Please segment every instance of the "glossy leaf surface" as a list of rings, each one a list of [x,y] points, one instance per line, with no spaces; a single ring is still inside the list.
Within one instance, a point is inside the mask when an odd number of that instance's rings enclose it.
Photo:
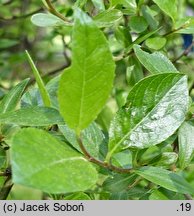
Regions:
[[[143,167],[138,170],[135,171],[135,173],[148,180],[169,190],[180,193],[187,194],[194,194],[194,188],[182,177],[177,174],[167,170],[157,167]]]
[[[151,54],[148,53],[142,50],[139,45],[134,45],[134,50],[137,57],[142,64],[150,73],[155,74],[162,73],[166,73],[171,72],[169,73],[175,72],[175,73],[179,72],[177,70],[167,57],[163,55],[163,54],[159,52],[155,52]]]
[[[11,154],[12,162],[13,182],[15,183],[24,185],[30,187],[36,188],[49,193],[66,193],[70,192],[83,191],[89,188],[95,184],[97,179],[97,174],[95,168],[85,159],[78,153],[71,149],[68,145],[64,145],[57,140],[52,136],[45,131],[33,128],[21,129],[14,137],[13,136]]]
[[[71,67],[64,71],[60,80],[59,93],[59,97],[60,111],[69,127],[75,129],[78,133],[89,125],[96,117],[99,112],[100,112],[109,96],[113,81],[115,65],[106,40],[102,32],[97,27],[90,17],[78,9],[75,12],[75,24],[73,29],[72,50],[72,63]]]
[[[0,123],[5,124],[14,124],[26,126],[47,126],[55,124],[62,124],[64,123],[63,118],[62,118],[57,110],[52,108],[42,107],[27,107],[22,109],[5,113],[4,114],[0,114]]]
[[[117,113],[111,124],[109,134],[110,138],[109,147],[110,155],[115,151],[119,149],[124,149],[129,147],[143,149],[160,143],[165,140],[174,133],[181,124],[184,121],[188,106],[188,99],[187,80],[186,76],[176,73],[167,73],[165,74],[161,74],[148,77],[141,81],[136,85],[134,87],[128,95],[127,102]]]

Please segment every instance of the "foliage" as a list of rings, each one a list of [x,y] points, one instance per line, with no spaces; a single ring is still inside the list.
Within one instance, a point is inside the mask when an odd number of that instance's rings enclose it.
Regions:
[[[123,199],[165,199],[169,200],[194,198],[194,142],[193,133],[194,111],[193,107],[194,89],[194,77],[191,71],[194,69],[192,48],[193,44],[192,37],[194,30],[194,18],[185,16],[186,10],[192,3],[186,0],[179,4],[177,0],[170,1],[152,0],[143,1],[139,0],[114,0],[104,1],[88,0],[66,1],[61,5],[55,1],[46,0],[41,3],[37,0],[30,4],[30,12],[26,13],[29,4],[21,6],[21,1],[0,1],[6,9],[0,8],[1,14],[0,25],[4,26],[8,22],[7,31],[0,31],[0,57],[2,64],[1,82],[0,127],[0,199],[70,199],[87,200],[110,199],[114,200]],[[18,82],[13,88],[5,91],[6,83],[10,74],[6,74],[18,61],[23,74],[16,77],[23,80]],[[27,78],[25,64],[29,62],[29,75],[31,79]],[[21,196],[21,191],[29,191],[29,197]],[[43,74],[41,71],[51,67],[55,69]],[[21,15],[16,14],[14,10],[21,8]],[[186,39],[185,35],[190,36],[191,42]],[[36,60],[43,63],[36,66]],[[60,52],[59,61],[56,53]],[[8,88],[14,84],[9,82]],[[9,36],[13,31],[13,38]],[[56,69],[53,65],[60,66]]]

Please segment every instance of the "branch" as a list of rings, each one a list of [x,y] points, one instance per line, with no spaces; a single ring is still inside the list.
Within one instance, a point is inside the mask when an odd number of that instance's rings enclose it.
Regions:
[[[193,200],[192,196],[189,194],[184,194],[185,199],[188,200]]]
[[[108,169],[112,171],[114,171],[118,173],[130,173],[134,170],[131,168],[127,169],[114,166],[114,165],[104,162],[94,158],[94,157],[91,156],[89,152],[88,152],[84,146],[80,137],[77,137],[77,140],[79,144],[79,146],[81,149],[83,153],[88,160],[89,161],[100,166]]]
[[[61,71],[70,66],[70,62],[67,62],[67,63],[58,68],[55,69],[45,74],[44,74],[41,76],[42,78],[47,76],[51,76],[56,74]],[[31,79],[28,83],[28,86],[34,83],[35,82],[35,78],[34,77],[32,78]]]
[[[49,12],[61,19],[66,22],[69,22],[67,18],[62,15],[62,14],[57,11],[50,0],[45,0],[45,1],[47,4],[47,8]]]
[[[11,180],[11,173],[9,169],[5,169],[7,170],[5,171],[3,176],[7,176],[7,177],[0,191],[0,200],[6,200],[10,192],[13,185],[12,181]]]
[[[194,45],[194,41],[192,41],[192,42],[189,46],[189,47],[184,50],[182,54],[173,60],[172,62],[175,63],[184,56],[187,56],[191,51]]]
[[[28,17],[33,15],[34,14],[35,14],[44,10],[43,8],[40,8],[36,10],[27,14],[26,14],[19,16],[14,16],[10,18],[6,19],[2,17],[0,17],[0,20],[8,22],[7,21],[9,22],[12,21],[19,19],[24,19]]]

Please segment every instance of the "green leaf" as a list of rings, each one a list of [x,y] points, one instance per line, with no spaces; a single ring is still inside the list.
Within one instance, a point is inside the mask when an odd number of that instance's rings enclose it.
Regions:
[[[129,67],[127,67],[126,76],[127,83],[131,86],[133,86],[144,77],[143,70],[141,65],[135,56],[133,56],[129,58],[128,63]]]
[[[144,187],[137,186],[135,187],[130,188],[130,190],[128,190],[128,197],[130,198],[127,198],[132,200],[134,199],[138,199],[147,195],[150,191],[151,190]]]
[[[167,169],[170,165],[175,164],[178,158],[178,155],[174,152],[165,152],[160,156],[162,157],[158,160],[157,161],[155,164],[157,164],[157,166],[166,167]]]
[[[173,72],[177,73],[178,72],[176,68],[174,66],[169,60],[168,58],[161,53],[159,52],[155,52],[151,54],[148,53],[142,50],[141,49],[139,45],[134,45],[133,47],[136,55],[139,60],[146,69],[153,74],[164,73],[168,73],[168,72],[172,73]]]
[[[66,193],[70,192],[83,191],[88,189],[96,183],[97,179],[97,173],[93,166],[85,159],[78,153],[71,149],[68,145],[64,145],[52,136],[45,131],[33,128],[27,128],[19,131],[13,138],[12,143],[11,154],[12,162],[13,182],[19,184],[30,187],[39,189],[48,193]]]
[[[23,92],[26,87],[27,83],[28,83],[29,79],[26,79],[24,80],[18,84],[7,93],[7,96],[6,94],[1,102],[0,107],[0,113],[4,113],[8,111],[11,111],[15,109],[21,97]]]
[[[194,194],[194,188],[182,177],[177,174],[167,170],[157,167],[143,167],[135,171],[136,174],[148,180],[169,190],[180,193],[185,194]]]
[[[155,2],[162,11],[172,18],[173,22],[175,22],[177,18],[178,14],[177,5],[177,0],[153,0],[153,2]]]
[[[137,175],[131,174],[133,175],[125,174],[115,174],[115,175],[110,177],[105,180],[102,186],[103,188],[103,190],[109,191],[115,193],[115,192],[119,192],[125,190],[129,187],[129,185],[133,183],[137,177]]]
[[[91,199],[87,194],[82,192],[77,192],[79,193],[70,194],[72,195],[65,196],[64,200],[91,200]]]
[[[193,138],[194,131],[194,127],[191,122],[187,121],[189,122],[184,122],[180,128],[178,132],[179,148],[179,164],[181,168],[182,169],[186,168],[190,163],[193,157],[194,149],[194,136]]]
[[[3,124],[14,124],[28,126],[47,126],[55,124],[64,124],[64,122],[58,111],[56,109],[45,107],[25,107],[27,108],[20,109],[15,111],[7,112],[3,114],[0,114],[0,123]]]
[[[50,107],[51,105],[51,103],[49,95],[46,89],[43,81],[38,70],[37,69],[29,53],[28,52],[27,50],[26,53],[26,54],[31,67],[35,78],[39,88],[41,96],[45,106],[46,106]]]
[[[135,41],[134,40],[132,44],[131,42],[131,45],[126,48],[125,53],[129,53],[133,47],[134,45],[139,44],[140,44],[145,41],[145,40],[153,35],[158,32],[161,28],[159,28],[157,29],[152,31],[147,33],[147,34],[140,35]]]
[[[175,24],[175,29],[180,29],[177,31],[174,32],[180,34],[194,34],[194,17],[185,17],[183,18],[178,20]]]
[[[75,6],[78,7],[82,8],[87,2],[87,0],[78,0],[75,2]]]
[[[63,72],[60,82],[59,91],[59,97],[60,111],[69,127],[75,129],[78,134],[83,129],[87,127],[97,116],[103,107],[109,96],[113,81],[115,66],[108,44],[103,34],[89,17],[80,10],[78,8],[75,12],[75,24],[73,28],[72,51],[72,66]]]
[[[119,191],[121,192],[112,193],[109,199],[110,200],[128,200],[128,193],[125,191]]]
[[[117,6],[115,5],[121,4],[125,6],[125,7],[129,7],[135,9],[136,9],[137,5],[135,0],[109,0],[111,1],[111,5],[113,6]]]
[[[105,148],[105,137],[101,130],[97,124],[93,122],[87,128],[83,130],[81,135],[83,144],[89,153],[95,158],[100,158],[100,159],[104,158],[105,152],[102,152],[102,147]],[[76,133],[66,125],[59,125],[59,128],[60,130],[63,134],[68,142],[75,148],[79,151],[82,152],[79,146],[79,144],[76,137]]]
[[[96,8],[100,11],[104,11],[105,10],[104,1],[102,0],[92,0],[93,3]]]
[[[110,27],[114,25],[119,21],[121,20],[123,15],[121,11],[116,9],[110,9],[112,10],[107,10],[100,13],[93,18],[97,26],[101,28],[106,27]]]
[[[153,30],[157,29],[159,22],[158,24],[157,18],[156,20],[154,16],[156,15],[155,12],[156,11],[154,11],[149,7],[146,5],[142,5],[142,8],[141,6],[143,17],[145,18],[151,29],[152,30]]]
[[[154,190],[149,197],[149,200],[169,200],[167,196],[160,191],[158,190]]]
[[[35,87],[34,87],[32,88],[31,88],[23,94],[22,98],[21,99],[21,108],[35,106],[44,106],[40,93],[39,89]]]
[[[5,150],[2,149],[0,145],[0,169],[1,169],[3,165],[4,167],[6,160],[6,154]]]
[[[122,26],[118,26],[115,30],[115,37],[119,43],[124,47],[122,48],[127,47],[132,43],[132,41],[131,36],[129,31],[128,28],[126,28]]]
[[[187,76],[177,73],[167,73],[165,74],[160,74],[148,77],[140,81],[130,92],[127,99],[127,103],[117,113],[111,124],[109,132],[109,155],[106,157],[109,159],[113,152],[119,149],[134,148],[143,149],[160,143],[165,140],[175,132],[184,120],[188,107],[188,103]]]
[[[158,37],[154,37],[152,38],[148,38],[145,42],[146,46],[150,48],[150,49],[159,50],[163,48],[165,46],[166,42],[166,38]]]
[[[11,39],[0,39],[0,49],[4,49],[9,48],[18,44],[19,42],[19,41]]]
[[[146,30],[148,26],[148,24],[144,18],[145,17],[139,16],[132,16],[130,19],[129,25],[132,31],[137,32],[135,33],[140,33]]]
[[[36,13],[38,14],[34,14],[31,18],[32,23],[37,26],[42,27],[49,27],[58,26],[64,24],[64,22],[60,19],[57,17],[51,14],[41,13]]]

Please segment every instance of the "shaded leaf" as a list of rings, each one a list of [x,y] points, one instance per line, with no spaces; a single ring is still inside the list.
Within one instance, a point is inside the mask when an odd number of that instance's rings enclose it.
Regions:
[[[169,60],[168,58],[161,53],[159,52],[155,52],[151,54],[148,53],[142,50],[141,50],[140,46],[136,45],[133,46],[136,55],[139,60],[146,69],[153,74],[164,73],[168,73],[168,72],[172,73],[173,72],[177,73],[178,72],[176,68],[174,66]]]
[[[70,192],[83,191],[88,189],[96,183],[97,179],[97,172],[90,163],[79,154],[66,145],[61,144],[59,141],[45,131],[33,128],[27,128],[19,131],[13,138],[12,143],[11,154],[12,162],[13,182],[19,184],[30,187],[39,189],[48,193],[66,193]]]
[[[63,124],[64,122],[58,111],[56,109],[44,107],[25,107],[27,108],[20,109],[15,111],[7,112],[3,114],[0,114],[0,123],[3,124],[14,124],[28,126],[47,126],[55,124]]]
[[[144,18],[145,17],[139,16],[132,16],[130,19],[129,25],[132,31],[137,32],[135,33],[140,33],[146,30],[148,26],[148,24]]]
[[[180,29],[177,31],[174,32],[180,34],[194,34],[194,17],[185,17],[183,18],[178,20],[175,24],[175,29]]]
[[[0,104],[0,113],[3,113],[14,110],[16,107],[21,97],[23,92],[26,87],[27,83],[28,83],[29,79],[25,79],[14,87],[5,95]]]
[[[103,188],[103,190],[109,191],[114,193],[117,192],[123,191],[127,189],[130,185],[131,184],[134,182],[137,177],[136,175],[132,174],[133,175],[127,174],[115,174],[115,175],[110,177],[105,180],[102,186]]]
[[[149,200],[169,200],[167,196],[160,191],[158,190],[154,190],[149,197]]]
[[[110,9],[112,10],[107,10],[103,12],[100,13],[93,18],[97,26],[101,28],[104,27],[109,27],[113,25],[121,19],[123,15],[122,12],[116,9]]]
[[[180,193],[185,194],[194,194],[194,188],[182,177],[177,174],[167,170],[157,167],[143,167],[138,170],[135,171],[135,173],[148,180],[169,190]]]
[[[161,10],[172,18],[172,19],[174,23],[178,15],[177,2],[177,0],[153,0],[153,2],[154,2],[158,5]]]
[[[142,13],[147,22],[151,28],[151,30],[153,30],[157,29],[159,22],[158,24],[157,18],[156,20],[154,16],[156,15],[155,12],[156,11],[154,11],[149,7],[146,5],[142,5],[141,10],[142,8]]]
[[[19,41],[11,39],[0,39],[0,49],[5,49],[16,45],[20,42]]]
[[[91,200],[91,199],[87,194],[82,192],[77,192],[79,193],[70,194],[72,195],[65,196],[64,200]]]
[[[158,160],[157,161],[155,164],[157,164],[157,166],[166,167],[168,168],[170,165],[175,164],[178,158],[178,155],[174,152],[165,152],[160,156],[162,157]]]
[[[181,168],[182,169],[186,168],[190,163],[194,155],[194,136],[193,138],[194,132],[194,127],[191,122],[184,122],[181,127],[180,127],[178,132],[179,156],[179,164]]]
[[[75,24],[73,29],[72,50],[72,66],[64,71],[60,80],[59,93],[59,97],[60,111],[69,127],[75,129],[77,133],[88,126],[97,116],[98,113],[100,112],[109,96],[113,81],[115,65],[106,40],[103,34],[89,17],[80,10],[78,8],[75,12]]]

